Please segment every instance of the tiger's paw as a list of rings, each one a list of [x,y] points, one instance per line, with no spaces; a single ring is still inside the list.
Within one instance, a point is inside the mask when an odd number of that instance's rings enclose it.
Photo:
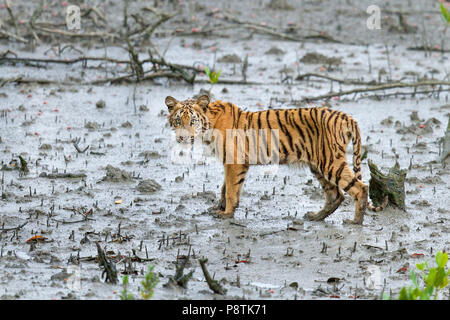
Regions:
[[[233,218],[234,214],[235,213],[225,213],[225,211],[221,210],[216,210],[211,213],[213,217],[222,219],[226,219]]]
[[[207,209],[207,212],[212,213],[216,212],[216,211],[224,209],[224,204],[223,206],[222,202],[218,202],[216,203]]]
[[[322,216],[319,212],[315,212],[309,211],[304,215],[304,219],[310,221],[322,221],[325,217]]]
[[[345,219],[343,222],[343,224],[352,225],[362,225],[363,221],[362,219],[356,220]]]

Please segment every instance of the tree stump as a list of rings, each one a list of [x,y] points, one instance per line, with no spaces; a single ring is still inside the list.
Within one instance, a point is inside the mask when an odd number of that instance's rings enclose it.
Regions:
[[[407,172],[408,171],[400,169],[398,162],[390,169],[387,175],[383,174],[370,159],[368,162],[371,176],[369,183],[369,196],[372,202],[376,206],[380,206],[383,202],[386,196],[388,196],[388,203],[395,207],[397,207],[404,211],[405,211],[405,180]]]

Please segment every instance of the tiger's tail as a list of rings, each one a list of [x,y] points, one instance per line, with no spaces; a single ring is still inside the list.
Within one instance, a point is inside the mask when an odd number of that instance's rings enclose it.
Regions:
[[[352,118],[349,123],[350,125],[352,134],[353,154],[353,170],[355,174],[356,178],[362,181],[361,166],[361,156],[362,152],[361,137],[359,128],[357,123]],[[381,211],[387,206],[388,202],[388,196],[386,196],[380,206],[374,206],[368,202],[367,208],[372,211],[377,212]]]

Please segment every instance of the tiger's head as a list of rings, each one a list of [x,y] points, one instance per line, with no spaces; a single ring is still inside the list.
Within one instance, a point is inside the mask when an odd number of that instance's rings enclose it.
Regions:
[[[210,102],[210,98],[206,95],[202,95],[197,100],[193,99],[188,99],[183,101],[179,101],[170,96],[166,97],[165,102],[169,111],[169,124],[174,128],[177,142],[180,143],[194,143],[195,138],[202,137],[202,134],[210,128],[210,122],[207,114],[208,112],[208,106]]]

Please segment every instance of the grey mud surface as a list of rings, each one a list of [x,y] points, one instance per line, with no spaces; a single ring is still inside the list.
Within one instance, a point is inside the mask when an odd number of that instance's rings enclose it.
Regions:
[[[353,217],[354,205],[348,196],[338,210],[323,222],[303,221],[306,212],[320,209],[324,201],[319,184],[308,170],[284,166],[267,173],[263,167],[252,167],[244,184],[240,205],[233,220],[219,220],[204,212],[218,199],[224,171],[219,163],[175,163],[173,153],[176,148],[166,117],[165,97],[188,98],[211,86],[199,83],[190,86],[178,81],[162,79],[137,85],[133,102],[134,85],[69,86],[57,85],[44,86],[8,84],[0,88],[0,160],[6,167],[21,154],[28,162],[30,174],[20,177],[18,170],[3,170],[2,175],[2,197],[0,201],[0,225],[4,230],[26,224],[17,232],[0,230],[0,299],[119,299],[121,284],[104,283],[98,263],[86,259],[97,255],[95,240],[113,254],[124,256],[116,262],[119,273],[130,267],[123,261],[134,254],[153,261],[131,263],[137,273],[130,276],[130,291],[136,293],[147,264],[152,264],[161,277],[153,299],[379,299],[383,289],[396,295],[402,286],[410,285],[409,273],[419,261],[431,260],[437,250],[449,250],[449,169],[439,164],[439,140],[444,134],[449,115],[448,92],[432,95],[365,96],[349,96],[330,100],[331,107],[349,113],[358,121],[369,157],[384,171],[393,166],[397,158],[401,168],[408,169],[406,189],[406,212],[388,208],[378,213],[367,213],[363,226],[346,226],[342,221]],[[415,34],[399,34],[387,31],[389,23],[378,32],[365,29],[367,1],[353,1],[351,6],[342,1],[301,2],[301,10],[265,10],[268,1],[259,1],[263,6],[258,10],[245,2],[239,16],[250,19],[252,11],[256,22],[271,20],[274,24],[305,19],[316,29],[325,30],[343,43],[311,41],[302,43],[285,41],[265,36],[230,33],[230,37],[157,37],[152,42],[163,51],[167,47],[166,60],[178,63],[212,65],[215,51],[218,59],[227,54],[249,55],[248,81],[261,83],[257,85],[214,85],[211,91],[215,98],[232,102],[248,110],[260,110],[267,107],[292,108],[300,98],[328,93],[331,86],[329,81],[280,81],[287,73],[293,80],[298,73],[321,72],[322,64],[307,64],[299,61],[305,54],[315,52],[343,60],[326,74],[345,79],[383,80],[390,74],[384,44],[389,44],[392,79],[443,78],[449,71],[448,54],[433,53],[426,57],[424,51],[406,50],[416,42],[420,45],[423,28],[419,23],[423,16],[429,29],[440,23],[438,10],[425,9],[425,1],[415,1],[407,17],[419,24]],[[11,76],[18,75],[65,80],[71,77],[90,80],[119,73],[126,67],[108,63],[107,69],[58,65],[39,69],[20,65],[1,65],[0,74]],[[185,271],[195,270],[187,289],[162,287],[174,273],[177,255],[187,255],[191,245],[191,261]],[[208,258],[208,270],[228,291],[226,296],[214,295],[208,288],[197,260],[193,256]],[[50,58],[47,44],[31,52],[11,43],[1,42],[0,52],[10,49],[21,56]],[[214,8],[229,10],[237,2],[199,1],[205,7],[197,13],[200,18]],[[223,78],[241,80],[240,66],[217,62]],[[78,256],[81,288],[70,286],[71,271]],[[42,173],[83,173],[85,178],[68,179],[43,177]],[[144,194],[137,185],[147,179],[154,179],[161,187]],[[89,56],[102,56],[105,52],[101,44],[88,49],[73,44]],[[111,46],[107,51],[109,57],[128,59],[126,51]],[[193,2],[186,2],[184,14],[189,30],[200,22],[188,19]],[[403,10],[402,4],[409,1],[389,1],[390,5],[381,4],[382,10]],[[128,174],[107,176],[107,165],[125,170]],[[91,210],[90,220],[84,221],[73,209]],[[26,240],[37,234],[46,237],[46,241],[30,245]],[[80,137],[79,148],[90,147],[85,153],[77,153],[71,140]],[[338,12],[339,19],[327,24],[328,11]],[[366,159],[362,166],[364,182],[370,181]],[[176,18],[161,29],[179,27],[181,18]],[[119,227],[125,242],[111,241]],[[67,49],[60,58],[74,58],[78,53]],[[265,53],[273,47],[283,50],[278,56]],[[122,5],[115,0],[115,9],[105,6],[107,15]],[[375,287],[366,280],[378,273]],[[95,107],[98,100],[105,100],[104,108]],[[420,120],[410,119],[415,110]],[[141,47],[140,52],[145,58],[147,50]],[[341,31],[335,31],[337,22],[341,24]],[[368,52],[372,70],[369,74]],[[172,239],[162,244],[162,237]],[[440,298],[449,299],[447,291]],[[412,88],[399,91],[411,93]],[[353,86],[342,85],[343,90]]]

